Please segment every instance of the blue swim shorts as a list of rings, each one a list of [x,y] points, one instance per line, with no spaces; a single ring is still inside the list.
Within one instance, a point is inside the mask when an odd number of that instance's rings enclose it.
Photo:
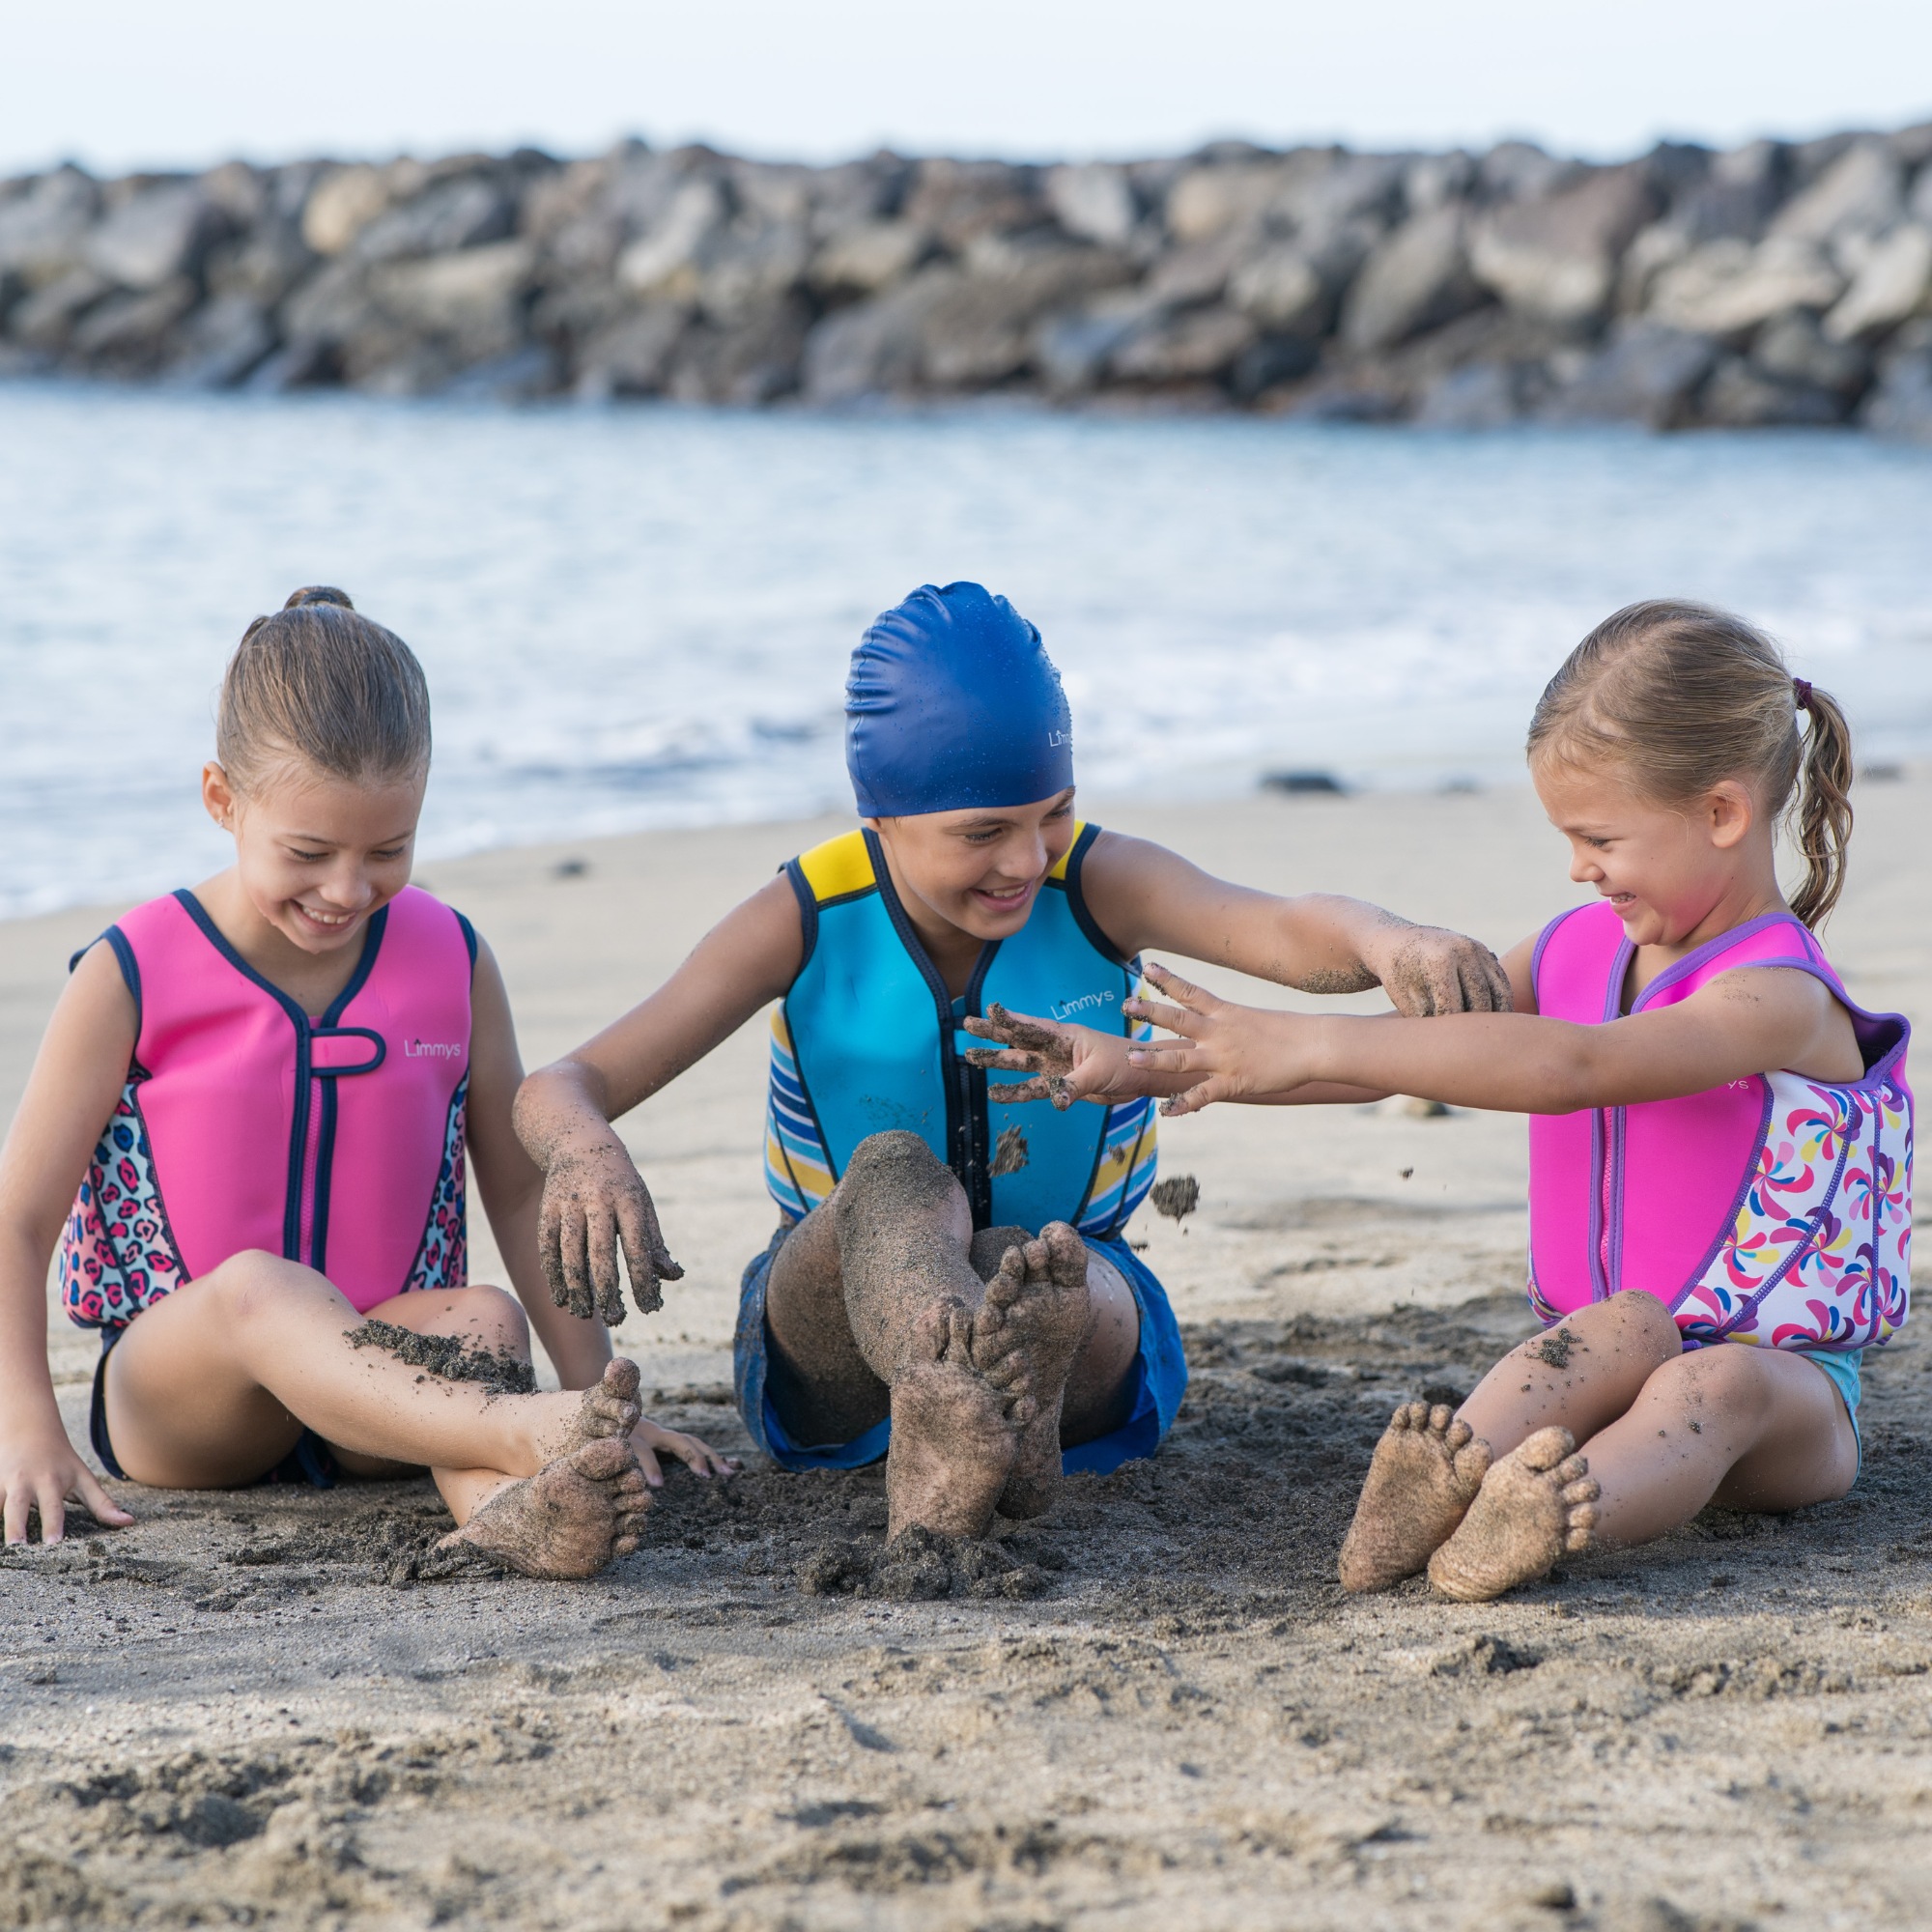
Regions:
[[[1178,1326],[1164,1288],[1123,1239],[1089,1240],[1088,1245],[1117,1268],[1133,1293],[1141,1321],[1133,1404],[1127,1421],[1109,1435],[1063,1451],[1063,1470],[1108,1473],[1129,1461],[1152,1455],[1177,1415],[1189,1378]],[[740,1312],[734,1343],[734,1379],[738,1407],[754,1444],[781,1466],[791,1470],[858,1468],[884,1459],[890,1443],[890,1417],[846,1443],[810,1446],[794,1443],[766,1394],[767,1346],[765,1300],[769,1269],[791,1228],[781,1225],[767,1249],[749,1264],[742,1276]]]

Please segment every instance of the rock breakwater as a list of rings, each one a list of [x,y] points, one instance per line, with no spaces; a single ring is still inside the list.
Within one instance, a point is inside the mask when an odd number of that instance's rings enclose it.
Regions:
[[[1659,428],[1846,424],[1932,439],[1932,127],[1717,151],[1671,144],[1621,165],[1584,165],[1514,142],[1481,154],[1375,154],[1220,143],[1181,158],[1054,166],[881,156],[822,169],[628,143],[597,158],[562,161],[533,151],[372,164],[309,163],[99,181],[73,166],[0,183],[0,375],[74,374],[213,388],[343,385],[389,395],[647,397],[743,405],[1018,393],[1057,403],[1256,409],[1320,418],[1478,427],[1526,419],[1635,421]]]

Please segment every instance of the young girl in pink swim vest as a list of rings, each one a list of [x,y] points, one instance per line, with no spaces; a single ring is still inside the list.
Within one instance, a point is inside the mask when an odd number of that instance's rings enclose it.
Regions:
[[[605,1328],[555,1308],[536,1262],[539,1178],[509,1124],[521,1070],[507,996],[492,954],[464,917],[408,882],[431,749],[427,686],[408,647],[332,589],[309,588],[248,629],[223,681],[215,757],[202,774],[206,809],[236,839],[236,865],[210,881],[135,907],[76,957],[0,1161],[0,1307],[7,1317],[0,1421],[6,1539],[60,1538],[70,1496],[113,1526],[132,1523],[68,1442],[46,1370],[43,1282],[55,1238],[66,1313],[103,1335],[89,1418],[93,1447],[107,1476],[161,1487],[228,1487],[269,1477],[320,1483],[430,1467],[467,1544],[534,1575],[584,1575],[634,1547],[660,1447],[706,1473],[728,1466],[694,1438],[668,1435],[637,1414],[635,1367],[611,1362]],[[562,1378],[563,1392],[490,1398],[477,1382],[432,1379],[355,1331],[365,1320],[529,1359],[533,1325]],[[466,1281],[466,1154],[519,1297]]]
[[[1859,1355],[1894,1335],[1908,1316],[1913,1101],[1905,1071],[1909,1024],[1854,1003],[1813,936],[1842,891],[1853,769],[1848,727],[1834,700],[1788,672],[1775,644],[1742,620],[1692,603],[1643,603],[1614,614],[1582,641],[1546,690],[1529,731],[1530,771],[1544,807],[1572,848],[1571,878],[1596,894],[1506,955],[1515,1011],[1431,1019],[1307,1017],[1237,1008],[1150,968],[1171,1004],[1132,1009],[1183,1039],[1147,1048],[1069,1031],[1056,1061],[1079,1098],[1158,1091],[1173,1114],[1218,1101],[1365,1100],[1390,1092],[1530,1115],[1530,1298],[1547,1330],[1509,1354],[1458,1409],[1406,1406],[1379,1445],[1341,1563],[1350,1588],[1382,1588],[1423,1568],[1451,1596],[1481,1600],[1546,1572],[1564,1551],[1659,1537],[1708,1504],[1776,1513],[1844,1495],[1859,1471]],[[1788,813],[1806,873],[1788,904],[1776,878],[1775,832]]]

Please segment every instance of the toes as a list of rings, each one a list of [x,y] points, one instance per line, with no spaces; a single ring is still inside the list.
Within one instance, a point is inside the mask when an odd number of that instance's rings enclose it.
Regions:
[[[1578,1454],[1568,1457],[1553,1471],[1554,1480],[1571,1485],[1586,1476],[1588,1471],[1588,1460],[1582,1455]]]
[[[640,1383],[640,1372],[637,1363],[629,1358],[615,1357],[604,1369],[600,1385],[605,1393],[622,1402],[631,1402],[637,1399]]]
[[[1473,1428],[1465,1421],[1454,1418],[1447,1427],[1445,1433],[1445,1444],[1452,1453],[1458,1453],[1468,1446],[1474,1438]]]
[[[639,1546],[639,1538],[633,1534],[617,1537],[611,1546],[612,1557],[623,1557],[634,1553]]]
[[[1428,1409],[1428,1427],[1435,1434],[1446,1435],[1454,1417],[1454,1411],[1449,1406],[1438,1404]]]
[[[1007,1249],[1002,1257],[1000,1265],[985,1291],[985,1305],[996,1310],[1006,1310],[1015,1302],[1025,1287],[1027,1275],[1026,1262],[1021,1248],[1014,1246]]]
[[[1550,1470],[1574,1454],[1576,1446],[1574,1438],[1566,1429],[1553,1426],[1536,1432],[1526,1438],[1514,1454],[1524,1466],[1540,1472]]]
[[[576,1473],[589,1480],[605,1483],[621,1475],[629,1468],[636,1468],[635,1458],[627,1440],[618,1436],[604,1436],[577,1448],[565,1459]]]
[[[1040,1232],[1040,1244],[1046,1255],[1045,1265],[1056,1279],[1068,1286],[1076,1278],[1084,1284],[1086,1277],[1087,1253],[1084,1241],[1075,1229],[1065,1222],[1048,1223]]]
[[[1398,1406],[1391,1415],[1388,1427],[1390,1431],[1406,1431],[1420,1428],[1426,1425],[1428,1414],[1427,1406],[1419,1403],[1410,1403]]]
[[[1601,1497],[1601,1485],[1596,1479],[1585,1476],[1569,1483],[1561,1492],[1562,1497],[1567,1504],[1584,1505],[1593,1503]]]

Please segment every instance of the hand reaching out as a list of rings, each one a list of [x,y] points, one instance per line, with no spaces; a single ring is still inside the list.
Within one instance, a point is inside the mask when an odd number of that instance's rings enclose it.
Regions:
[[[739,1473],[740,1462],[718,1453],[697,1436],[666,1429],[642,1416],[629,1438],[646,1482],[653,1491],[662,1487],[664,1480],[659,1454],[676,1458],[699,1477],[727,1476]]]
[[[1303,1055],[1296,1053],[1298,1032],[1313,1023],[1297,1014],[1259,1009],[1223,1000],[1156,965],[1149,965],[1143,976],[1176,1004],[1167,1006],[1135,997],[1122,1008],[1129,1017],[1144,1020],[1179,1037],[1173,1043],[1126,1042],[1129,1065],[1166,1084],[1142,1090],[1167,1092],[1160,1111],[1170,1117],[1196,1112],[1214,1102],[1286,1093],[1315,1077]]]
[[[1176,1085],[1130,1064],[1128,1050],[1135,1042],[1119,1035],[1013,1013],[995,1003],[984,1017],[968,1017],[961,1025],[978,1037],[1001,1042],[998,1048],[967,1048],[964,1056],[970,1064],[983,1068],[1029,1073],[1032,1077],[1020,1084],[988,1088],[988,1098],[996,1104],[1010,1105],[1045,1098],[1062,1112],[1080,1099],[1108,1105],[1126,1098],[1178,1092]]]
[[[660,1280],[681,1280],[684,1270],[668,1255],[648,1190],[617,1135],[606,1129],[601,1138],[584,1146],[569,1145],[556,1149],[548,1159],[539,1224],[539,1254],[554,1303],[582,1319],[596,1317],[611,1327],[627,1318],[617,1264],[620,1245],[639,1312],[651,1314],[662,1306]]]

